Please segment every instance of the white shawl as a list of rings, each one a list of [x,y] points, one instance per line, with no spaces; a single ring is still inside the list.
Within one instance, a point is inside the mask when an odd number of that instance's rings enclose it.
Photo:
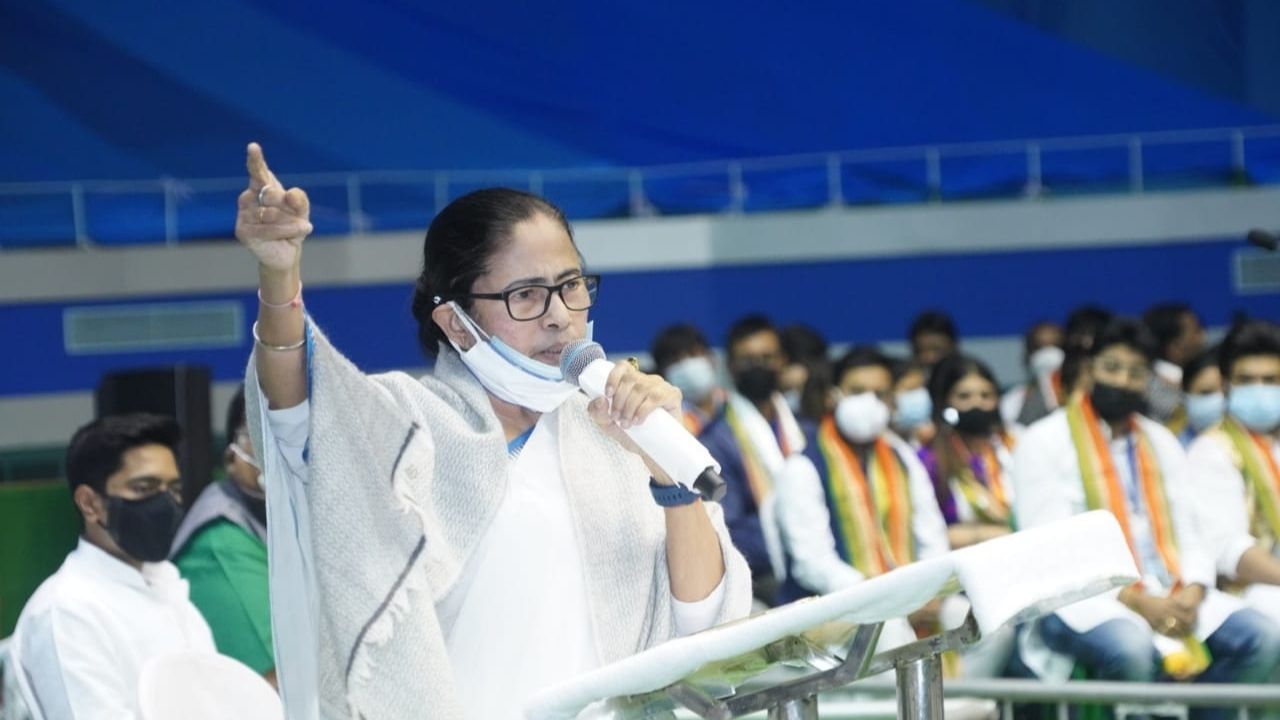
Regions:
[[[437,608],[445,602],[505,493],[508,462],[505,437],[486,393],[451,349],[443,349],[433,375],[416,380],[401,372],[366,376],[331,346],[314,324],[308,324],[312,337],[308,481],[304,490],[311,517],[309,535],[314,566],[303,567],[315,596],[295,599],[315,611],[316,674],[320,717],[401,718],[465,718],[457,699]],[[564,475],[584,559],[594,637],[603,663],[613,662],[674,637],[666,556],[664,511],[653,502],[647,487],[649,475],[642,461],[610,440],[587,415],[585,396],[578,395],[563,405],[558,428]],[[750,571],[731,543],[717,503],[705,505],[720,538],[725,567],[725,600],[716,624],[747,615],[750,605]],[[248,419],[256,448],[275,447],[262,419],[263,402],[252,357],[247,376]],[[275,553],[288,544],[272,544]]]

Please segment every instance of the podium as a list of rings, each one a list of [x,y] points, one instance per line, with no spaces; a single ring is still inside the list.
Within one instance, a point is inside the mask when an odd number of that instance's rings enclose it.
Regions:
[[[1139,577],[1119,524],[1108,511],[1095,511],[908,565],[829,595],[801,600],[746,619],[667,642],[540,692],[529,699],[524,710],[530,720],[558,720],[583,717],[647,718],[668,717],[678,705],[705,719],[724,720],[764,710],[770,719],[809,720],[817,717],[817,694],[877,674],[894,671],[898,687],[898,715],[903,720],[940,720],[942,716],[942,653],[971,644],[1006,627],[1030,621],[1077,601],[1128,585]],[[933,599],[964,592],[971,609],[963,624],[931,637],[880,652],[877,646],[883,624],[915,612]]]

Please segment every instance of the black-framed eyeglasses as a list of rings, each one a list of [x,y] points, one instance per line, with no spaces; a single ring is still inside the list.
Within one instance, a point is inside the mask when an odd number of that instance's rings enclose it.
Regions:
[[[552,295],[557,293],[568,310],[575,311],[584,311],[593,306],[596,300],[601,279],[600,275],[581,275],[564,281],[556,285],[528,284],[509,289],[499,293],[477,293],[457,295],[450,299],[471,299],[502,300],[506,306],[509,316],[516,321],[530,321],[542,317],[549,309]]]

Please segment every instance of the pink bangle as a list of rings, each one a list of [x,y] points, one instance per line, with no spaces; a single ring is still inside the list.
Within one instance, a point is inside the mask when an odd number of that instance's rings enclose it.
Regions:
[[[294,298],[287,302],[278,304],[269,302],[264,299],[260,288],[258,291],[258,298],[261,304],[267,307],[280,309],[289,308],[298,308],[302,306],[302,284],[300,280],[298,291]]]

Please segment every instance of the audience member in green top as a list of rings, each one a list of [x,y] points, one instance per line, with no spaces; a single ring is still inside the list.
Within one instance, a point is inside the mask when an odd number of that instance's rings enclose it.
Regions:
[[[204,616],[212,630],[217,649],[262,674],[274,684],[275,672],[269,608],[265,497],[259,482],[260,471],[245,425],[243,388],[239,389],[227,411],[226,434],[229,443],[224,455],[226,479],[208,486],[188,512],[173,543],[171,557],[189,584],[191,600]]]

